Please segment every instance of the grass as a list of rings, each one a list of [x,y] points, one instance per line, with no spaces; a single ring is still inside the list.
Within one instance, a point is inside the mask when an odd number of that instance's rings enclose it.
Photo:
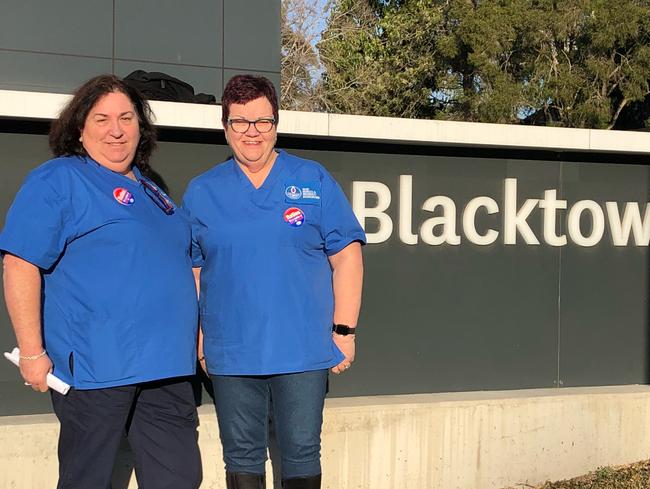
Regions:
[[[520,484],[508,489],[619,489],[650,489],[650,460],[648,460],[628,465],[613,467],[602,467],[585,475],[577,477],[572,479],[554,482],[547,482],[541,485],[537,486],[524,485]]]

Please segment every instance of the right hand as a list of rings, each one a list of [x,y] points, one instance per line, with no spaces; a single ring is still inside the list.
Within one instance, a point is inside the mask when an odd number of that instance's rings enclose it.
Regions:
[[[28,360],[20,359],[19,364],[20,372],[26,384],[31,386],[32,389],[38,392],[45,392],[49,390],[46,378],[47,374],[52,372],[53,365],[47,354],[42,357],[35,360]]]

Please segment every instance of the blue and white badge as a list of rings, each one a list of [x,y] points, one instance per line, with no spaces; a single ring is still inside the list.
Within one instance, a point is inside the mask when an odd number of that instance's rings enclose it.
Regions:
[[[294,185],[291,185],[285,188],[285,196],[289,199],[293,201],[297,200],[301,198],[302,198],[302,190],[298,187]]]
[[[288,203],[297,204],[320,205],[321,195],[321,185],[320,181],[313,181],[307,182],[298,181],[285,184],[285,202]]]

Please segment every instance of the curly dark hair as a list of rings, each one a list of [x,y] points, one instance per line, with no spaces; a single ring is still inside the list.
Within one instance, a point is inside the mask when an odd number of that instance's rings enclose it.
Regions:
[[[135,108],[139,124],[140,137],[133,162],[143,174],[148,176],[152,173],[149,161],[156,144],[157,137],[155,127],[152,122],[152,111],[148,103],[136,88],[129,85],[119,77],[109,74],[103,74],[90,79],[78,88],[70,102],[64,108],[57,119],[52,122],[49,134],[49,146],[55,157],[72,155],[87,156],[86,151],[79,139],[89,113],[102,96],[114,92],[120,92],[127,96]]]
[[[226,127],[230,111],[230,107],[233,103],[240,104],[245,104],[261,97],[265,97],[272,106],[273,116],[277,124],[279,117],[277,93],[274,86],[270,80],[263,76],[245,75],[236,75],[228,81],[224,90],[221,101],[222,107],[222,125]]]

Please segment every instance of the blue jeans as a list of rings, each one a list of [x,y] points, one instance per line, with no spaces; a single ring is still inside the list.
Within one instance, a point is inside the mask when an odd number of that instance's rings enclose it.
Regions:
[[[269,417],[272,416],[281,459],[281,474],[283,479],[313,476],[321,473],[320,456],[320,438],[324,400],[327,388],[328,369],[306,372],[261,376],[232,376],[212,375],[215,402],[226,471],[256,474],[264,474],[267,457]]]

